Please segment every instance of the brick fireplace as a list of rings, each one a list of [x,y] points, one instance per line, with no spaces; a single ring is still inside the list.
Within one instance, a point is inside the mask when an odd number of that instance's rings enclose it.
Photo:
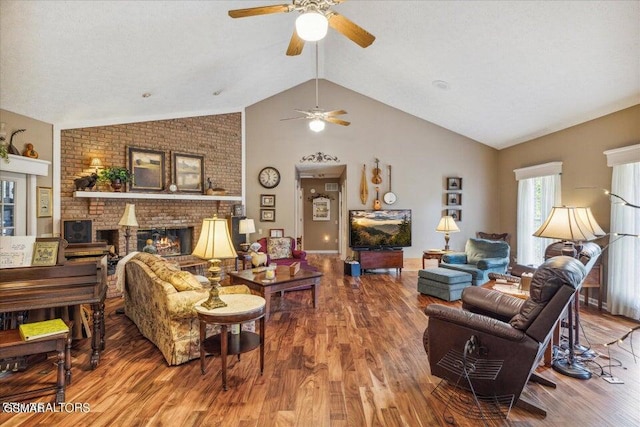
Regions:
[[[177,192],[177,199],[147,198],[135,198],[133,191],[126,194],[131,198],[81,198],[73,197],[75,178],[88,175],[96,171],[89,166],[93,158],[99,158],[105,166],[122,166],[129,167],[128,148],[133,147],[164,152],[166,166],[164,173],[165,189],[173,181],[171,159],[173,151],[204,156],[204,180],[210,178],[214,186],[224,188],[228,195],[240,196],[242,187],[242,164],[241,113],[228,114],[63,130],[61,134],[61,220],[88,219],[93,220],[94,240],[109,240],[122,256],[125,252],[124,230],[118,224],[127,203],[134,203],[139,227],[132,230],[129,248],[137,248],[138,235],[142,230],[161,229],[173,230],[186,228],[190,230],[190,241],[181,242],[181,253],[191,253],[199,235],[203,218],[216,214],[220,217],[230,216],[234,202],[207,200],[181,200]],[[106,184],[92,190],[103,192],[112,192]],[[167,194],[167,190],[157,193]]]

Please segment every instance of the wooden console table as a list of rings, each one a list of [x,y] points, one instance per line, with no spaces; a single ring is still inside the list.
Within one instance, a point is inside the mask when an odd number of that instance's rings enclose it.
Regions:
[[[382,268],[395,268],[400,274],[403,267],[403,250],[356,250],[360,264],[362,270]]]
[[[61,307],[85,304],[90,304],[93,311],[92,349],[91,362],[91,368],[95,369],[99,363],[100,351],[105,348],[104,311],[104,301],[107,289],[107,262],[106,256],[97,261],[77,261],[49,267],[31,267],[3,269],[0,274],[0,313],[18,312],[36,309]],[[23,322],[21,313],[18,317],[18,324]]]

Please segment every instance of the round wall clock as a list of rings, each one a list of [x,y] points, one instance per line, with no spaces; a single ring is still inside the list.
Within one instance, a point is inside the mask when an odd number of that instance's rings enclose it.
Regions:
[[[264,167],[260,172],[258,176],[259,181],[262,186],[266,188],[274,188],[279,184],[280,180],[280,173],[276,168],[272,167]]]

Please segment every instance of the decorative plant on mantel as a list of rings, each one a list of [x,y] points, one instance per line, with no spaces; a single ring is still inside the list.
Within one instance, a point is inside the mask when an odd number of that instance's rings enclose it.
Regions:
[[[112,188],[116,191],[120,191],[123,185],[129,182],[133,182],[133,174],[129,170],[124,167],[107,167],[99,172],[99,181],[104,182],[110,182]]]

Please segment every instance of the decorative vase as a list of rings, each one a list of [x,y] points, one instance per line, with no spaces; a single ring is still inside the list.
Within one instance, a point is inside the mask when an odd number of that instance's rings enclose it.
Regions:
[[[111,180],[111,185],[112,189],[116,192],[120,192],[123,185],[122,181],[120,179],[116,179],[112,181]]]

